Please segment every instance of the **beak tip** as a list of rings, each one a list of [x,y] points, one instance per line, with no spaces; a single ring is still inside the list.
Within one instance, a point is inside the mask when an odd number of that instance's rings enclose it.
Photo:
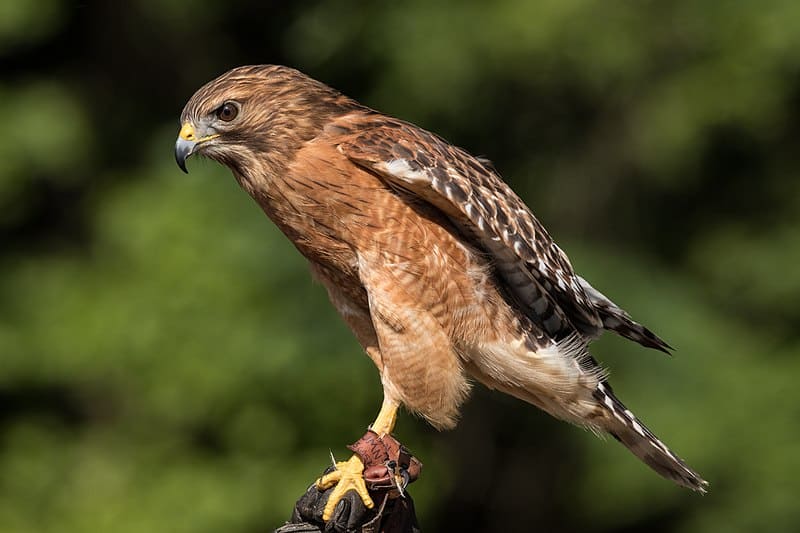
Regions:
[[[179,138],[176,143],[174,153],[176,162],[178,166],[184,173],[188,174],[188,170],[186,166],[186,160],[193,154],[196,143]]]
[[[176,157],[176,161],[178,166],[185,174],[189,173],[187,168],[186,165],[185,161],[178,157]]]

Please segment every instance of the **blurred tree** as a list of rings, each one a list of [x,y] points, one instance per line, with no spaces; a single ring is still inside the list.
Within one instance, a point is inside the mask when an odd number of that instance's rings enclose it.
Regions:
[[[478,154],[486,154],[556,236],[582,274],[679,349],[672,361],[611,337],[598,343],[595,353],[612,367],[619,392],[642,418],[713,483],[707,497],[683,493],[653,475],[613,442],[602,442],[499,395],[477,390],[457,431],[438,435],[406,416],[398,434],[426,464],[414,493],[422,526],[433,531],[724,531],[795,531],[800,520],[800,461],[796,453],[800,397],[794,378],[800,371],[800,271],[792,268],[799,252],[800,3],[784,0],[762,2],[432,1],[394,3],[141,0],[126,3],[0,0],[0,108],[6,118],[0,148],[0,510],[0,531],[268,531],[287,517],[294,501],[325,465],[328,447],[343,455],[380,398],[376,374],[309,276],[299,256],[220,167],[195,163],[189,178],[178,172],[171,159],[179,110],[197,86],[236,64],[288,63],[375,107],[419,124]],[[352,376],[347,391],[330,388],[336,376]]]

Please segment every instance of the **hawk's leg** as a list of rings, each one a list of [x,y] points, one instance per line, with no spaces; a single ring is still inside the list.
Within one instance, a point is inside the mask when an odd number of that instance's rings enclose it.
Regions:
[[[376,433],[381,437],[385,435],[391,434],[395,426],[399,404],[393,400],[386,398],[384,398],[381,409],[375,421],[371,424],[370,429]]]
[[[354,454],[349,460],[336,463],[334,471],[319,478],[315,483],[320,490],[325,490],[336,485],[327,502],[323,514],[323,520],[327,522],[332,516],[336,506],[348,490],[355,490],[362,500],[365,506],[370,509],[374,507],[374,503],[368,492],[363,475],[364,469],[364,464],[360,457]],[[370,427],[380,437],[390,434],[394,428],[399,404],[385,397],[381,409],[376,419]]]

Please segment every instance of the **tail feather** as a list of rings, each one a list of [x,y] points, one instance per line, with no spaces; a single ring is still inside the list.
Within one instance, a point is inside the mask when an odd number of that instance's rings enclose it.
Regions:
[[[623,444],[636,456],[660,475],[680,485],[701,493],[707,493],[708,482],[703,479],[662,442],[617,399],[607,382],[601,382],[594,393],[594,397],[603,407],[606,411],[604,429]]]

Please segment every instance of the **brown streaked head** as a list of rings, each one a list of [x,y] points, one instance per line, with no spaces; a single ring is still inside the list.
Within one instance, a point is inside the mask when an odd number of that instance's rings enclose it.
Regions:
[[[175,147],[175,156],[178,166],[186,173],[186,159],[196,153],[213,159],[235,170],[240,170],[257,160],[271,162],[275,167],[288,160],[299,146],[318,135],[325,123],[333,116],[360,108],[358,104],[329,87],[291,68],[272,65],[258,65],[234,68],[200,88],[191,98],[181,113],[181,128]]]

